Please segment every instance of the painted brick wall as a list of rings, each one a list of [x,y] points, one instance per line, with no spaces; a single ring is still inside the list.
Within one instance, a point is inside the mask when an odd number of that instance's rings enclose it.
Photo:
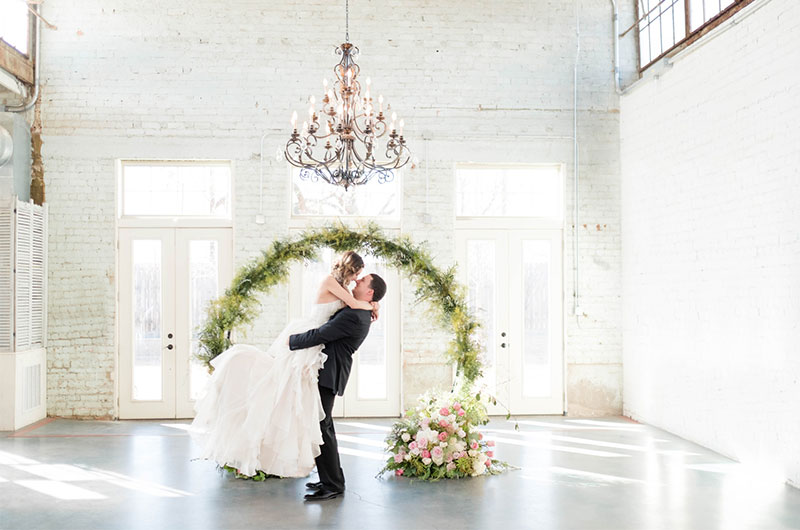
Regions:
[[[271,155],[284,141],[292,109],[303,111],[308,94],[316,91],[337,60],[332,48],[343,40],[343,9],[326,2],[255,3],[242,0],[181,2],[61,1],[45,8],[45,15],[60,29],[45,32],[43,44],[45,158],[51,216],[50,414],[112,416],[115,382],[114,271],[114,160],[121,158],[223,158],[235,161],[235,259],[237,266],[253,256],[273,238],[288,233],[287,172]],[[618,99],[612,87],[611,5],[604,0],[468,2],[390,1],[351,5],[350,36],[363,52],[358,64],[373,81],[373,93],[383,93],[406,120],[406,136],[420,158],[423,135],[429,139],[427,207],[420,195],[425,176],[420,169],[406,172],[402,231],[428,243],[443,266],[454,262],[453,165],[466,161],[497,163],[556,162],[565,164],[566,212],[572,212],[572,82],[576,50],[576,9],[580,23],[579,90],[581,286],[585,316],[572,317],[572,216],[565,220],[565,302],[567,379],[571,412],[593,414],[621,412],[621,361],[618,118]],[[406,285],[403,294],[404,401],[409,405],[417,393],[435,383],[446,384],[450,373],[440,354],[446,337],[420,325]],[[265,312],[247,339],[267,341],[283,324],[287,314],[285,289],[265,299]],[[265,225],[257,225],[259,140],[266,132]],[[92,311],[76,311],[89,287],[94,294]],[[87,386],[98,399],[82,406]],[[632,18],[632,2],[627,2],[623,21]]]
[[[800,483],[800,359],[797,348],[800,343],[800,230],[800,132],[800,85],[795,66],[799,64],[800,5],[792,2],[763,1],[746,8],[738,22],[691,47],[668,67],[652,72],[622,100],[621,130],[623,247],[624,414],[668,430],[746,463],[777,471],[796,485]]]

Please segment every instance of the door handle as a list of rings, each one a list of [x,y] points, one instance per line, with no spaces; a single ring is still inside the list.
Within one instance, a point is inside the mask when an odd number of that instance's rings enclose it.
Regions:
[[[501,348],[506,348],[506,343],[501,343]]]
[[[173,338],[173,334],[171,333],[169,333],[168,336],[169,339],[172,339]]]
[[[170,350],[171,350],[175,347],[171,344],[169,344],[168,346],[167,344],[167,349]]]

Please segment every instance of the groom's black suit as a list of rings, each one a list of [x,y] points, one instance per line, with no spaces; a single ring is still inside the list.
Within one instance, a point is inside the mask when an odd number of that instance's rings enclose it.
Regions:
[[[343,395],[349,376],[352,364],[352,355],[363,342],[369,332],[371,320],[371,311],[353,309],[346,307],[333,315],[329,321],[320,327],[300,334],[291,335],[289,341],[290,351],[325,344],[323,351],[328,356],[319,374],[318,386],[326,418],[320,422],[323,442],[320,455],[315,459],[323,489],[338,492],[344,491],[345,487],[344,475],[340,466],[335,429],[331,414],[336,394]]]

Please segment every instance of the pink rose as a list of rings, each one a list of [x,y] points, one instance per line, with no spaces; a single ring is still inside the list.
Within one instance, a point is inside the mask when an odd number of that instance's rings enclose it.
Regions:
[[[447,455],[446,459],[448,462],[452,462],[456,455],[456,453],[451,453]]]
[[[422,453],[422,457],[425,458],[430,458],[431,456],[431,455],[430,451],[427,450],[423,450]]]
[[[431,453],[431,457],[437,459],[442,457],[443,456],[443,452],[442,448],[437,446],[432,449]]]
[[[495,446],[495,442],[492,440],[490,440],[486,442],[488,447],[493,447]]]
[[[447,416],[450,415],[450,410],[446,407],[442,407],[439,412],[439,414],[443,416]]]
[[[395,455],[394,454],[394,459],[395,463],[400,463],[402,462],[404,458],[404,454],[403,453],[399,453]]]
[[[452,405],[453,409],[457,411],[461,409],[461,407],[460,403],[457,402]]]
[[[417,449],[418,445],[416,441],[412,441],[409,445],[409,450],[413,450]]]
[[[471,441],[470,447],[471,449],[476,450],[478,449],[479,445],[477,441],[473,441],[472,443]]]
[[[447,422],[447,421],[443,419],[439,421],[439,426],[443,428],[447,428],[449,426],[449,422]]]
[[[465,411],[463,409],[459,409],[458,412],[458,416],[463,416],[465,415]]]
[[[456,469],[456,464],[452,462],[448,463],[446,468],[448,471],[452,471]]]
[[[423,448],[427,447],[428,441],[424,436],[418,436],[417,441],[417,445],[419,448]]]
[[[478,435],[478,439],[481,440],[483,439],[483,437],[482,433],[479,433]]]
[[[404,472],[405,471],[401,468],[402,469],[396,469],[395,471],[395,475],[398,476],[402,476]]]
[[[444,432],[440,432],[438,436],[439,441],[445,441],[448,437],[447,433]]]
[[[492,451],[487,451],[486,454],[487,457],[492,458],[494,456],[494,452]]]
[[[491,460],[486,460],[485,463],[486,467],[490,467],[491,465]]]

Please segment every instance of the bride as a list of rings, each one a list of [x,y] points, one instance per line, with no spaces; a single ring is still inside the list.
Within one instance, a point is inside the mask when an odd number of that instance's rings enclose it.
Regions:
[[[214,371],[207,385],[206,394],[195,403],[196,415],[189,431],[201,448],[200,457],[237,469],[239,473],[251,476],[259,471],[284,477],[303,477],[310,473],[320,452],[322,440],[319,422],[325,418],[317,386],[318,372],[327,357],[322,351],[323,345],[302,350],[290,351],[287,345],[289,335],[319,327],[346,304],[349,308],[373,310],[373,319],[377,318],[377,304],[356,300],[347,287],[364,270],[363,258],[349,250],[334,264],[331,274],[324,279],[319,288],[315,305],[308,317],[289,323],[265,352],[251,345],[234,345],[211,361]]]

